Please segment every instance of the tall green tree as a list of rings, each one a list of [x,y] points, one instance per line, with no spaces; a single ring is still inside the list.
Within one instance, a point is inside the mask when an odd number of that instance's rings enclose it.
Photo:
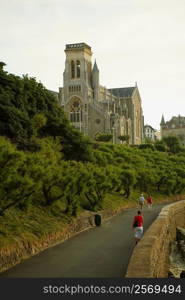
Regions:
[[[42,138],[42,137],[53,136],[54,138],[61,137],[61,142],[63,146],[63,151],[67,160],[87,161],[92,159],[91,150],[91,143],[89,139],[85,137],[71,126],[58,102],[51,92],[48,91],[41,83],[36,81],[36,79],[25,75],[21,79],[21,77],[10,74],[3,70],[4,63],[1,62],[0,69],[0,135],[9,137],[12,141],[16,143],[20,149],[31,151],[38,151],[39,149],[38,145],[34,143],[33,135]]]
[[[26,156],[22,151],[17,151],[15,147],[9,141],[2,137],[0,137],[0,170],[1,168],[0,177],[0,214],[2,214],[8,209],[19,204],[29,200],[30,197],[35,193],[36,187],[36,183],[32,177],[28,173],[25,167],[26,160]]]
[[[180,152],[181,148],[179,139],[177,138],[179,137],[171,136],[167,136],[169,137],[164,137],[162,140],[167,146],[169,150],[169,152],[173,153],[177,153]]]

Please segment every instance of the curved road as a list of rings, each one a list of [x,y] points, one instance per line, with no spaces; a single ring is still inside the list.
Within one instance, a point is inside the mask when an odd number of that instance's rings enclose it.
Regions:
[[[1,274],[0,277],[65,277],[81,277],[85,278],[90,277],[123,277],[126,272],[127,266],[135,244],[131,227],[132,220],[138,209],[127,209],[118,215],[103,223],[102,226],[93,228],[83,232],[62,243],[48,249],[24,261]],[[152,209],[144,208],[143,210],[144,222],[144,232],[155,219],[159,213],[161,209],[165,204],[157,204]]]

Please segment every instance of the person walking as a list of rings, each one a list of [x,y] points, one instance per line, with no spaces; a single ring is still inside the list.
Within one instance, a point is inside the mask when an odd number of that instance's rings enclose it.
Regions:
[[[142,215],[140,210],[138,210],[137,214],[134,218],[132,226],[134,230],[134,234],[136,245],[139,242],[142,237],[143,233],[143,229],[144,219]]]
[[[151,196],[152,195],[148,195],[147,199],[146,199],[148,206],[148,208],[152,208],[153,200]]]
[[[143,195],[142,193],[141,196],[139,198],[139,205],[141,210],[142,210],[145,200],[144,196]]]

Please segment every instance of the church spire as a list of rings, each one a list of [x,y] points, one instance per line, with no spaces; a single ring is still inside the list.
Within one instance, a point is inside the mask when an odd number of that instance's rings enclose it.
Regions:
[[[96,58],[94,64],[93,68],[93,72],[98,71],[99,73],[98,65],[97,67]]]
[[[99,98],[99,71],[97,65],[96,60],[95,60],[92,72],[92,85],[94,96],[94,98],[97,102]]]
[[[165,125],[164,115],[162,114],[161,122],[160,125]]]

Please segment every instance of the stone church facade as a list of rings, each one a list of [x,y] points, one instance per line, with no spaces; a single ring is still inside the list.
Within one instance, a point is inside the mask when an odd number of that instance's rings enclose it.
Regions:
[[[180,116],[173,116],[170,120],[165,122],[164,116],[162,116],[161,123],[160,122],[161,132],[161,137],[174,136],[178,137],[182,145],[185,145],[185,117],[178,115]]]
[[[85,135],[95,139],[98,134],[112,134],[113,138],[113,143],[121,143],[118,136],[129,135],[129,144],[140,144],[143,139],[143,134],[144,126],[141,99],[137,85],[130,87],[108,89],[100,85],[99,78],[99,71],[96,60],[92,68],[92,54],[91,47],[84,43],[79,43],[66,45],[65,51],[66,55],[65,68],[63,75],[63,88],[59,88],[59,99],[60,103],[74,127],[81,131]]]

